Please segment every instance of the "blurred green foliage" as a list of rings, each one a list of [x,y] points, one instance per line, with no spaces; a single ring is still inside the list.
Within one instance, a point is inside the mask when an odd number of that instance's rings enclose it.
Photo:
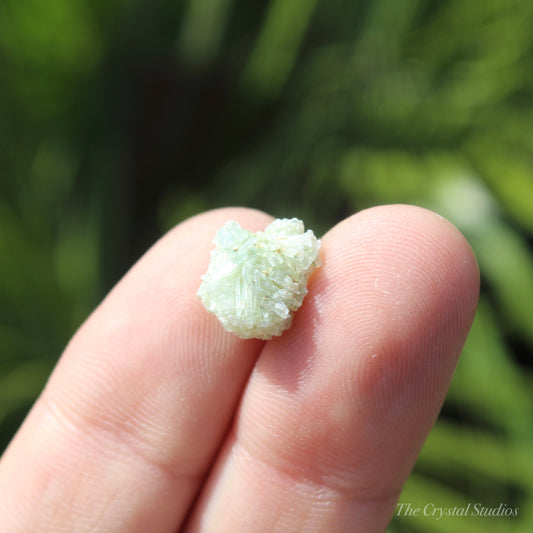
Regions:
[[[321,232],[353,212],[379,203],[406,202],[431,207],[454,221],[470,240],[479,260],[483,286],[480,308],[441,416],[400,499],[420,505],[463,506],[470,502],[520,508],[515,519],[448,518],[437,521],[426,517],[394,518],[390,532],[525,532],[533,529],[533,509],[527,505],[533,494],[533,419],[531,357],[533,342],[533,3],[528,0],[257,0],[131,0],[3,0],[0,6],[0,372],[0,446],[6,445],[37,395],[69,337],[106,292],[151,242],[174,224],[201,210],[228,204],[258,207],[278,216],[298,216]]]

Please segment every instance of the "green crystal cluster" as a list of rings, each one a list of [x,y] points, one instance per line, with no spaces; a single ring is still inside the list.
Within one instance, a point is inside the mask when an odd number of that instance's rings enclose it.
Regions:
[[[267,340],[281,333],[291,325],[293,314],[301,305],[307,291],[307,281],[314,268],[320,264],[319,256],[320,242],[311,230],[305,231],[303,221],[294,219],[276,219],[262,232],[253,233],[244,229],[236,221],[229,221],[217,233],[214,241],[215,245],[207,273],[201,277],[203,281],[197,293],[207,310],[215,314],[225,329],[244,339],[255,338]]]

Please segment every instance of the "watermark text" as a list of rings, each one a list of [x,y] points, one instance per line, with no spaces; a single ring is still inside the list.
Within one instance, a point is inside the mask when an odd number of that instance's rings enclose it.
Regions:
[[[489,506],[478,503],[470,503],[460,506],[440,506],[431,502],[422,505],[409,502],[399,502],[396,507],[395,516],[400,517],[417,517],[422,516],[438,520],[455,517],[502,518],[510,518],[517,517],[519,513],[519,508],[508,505],[504,503],[494,506]]]

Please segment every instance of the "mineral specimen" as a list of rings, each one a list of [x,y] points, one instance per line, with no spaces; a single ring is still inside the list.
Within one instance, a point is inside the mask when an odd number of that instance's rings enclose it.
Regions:
[[[211,254],[211,260],[206,274],[201,277],[203,281],[197,293],[207,310],[215,314],[225,329],[244,339],[253,338],[267,339],[280,334],[291,325],[293,314],[301,305],[307,291],[307,281],[314,268],[320,265],[319,250],[321,243],[310,229],[305,232],[302,220],[294,219],[276,219],[262,232],[253,233],[243,229],[236,221],[230,221],[216,233],[215,247]]]

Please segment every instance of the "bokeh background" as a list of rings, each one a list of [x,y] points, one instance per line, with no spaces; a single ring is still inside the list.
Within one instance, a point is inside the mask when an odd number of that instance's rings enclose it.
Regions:
[[[529,532],[533,530],[533,399],[532,394],[533,290],[533,1],[521,0],[2,0],[0,4],[0,450],[4,448],[42,387],[67,340],[101,298],[156,238],[184,218],[209,208],[228,205],[254,206],[280,217],[298,216],[320,234],[351,213],[381,203],[404,202],[430,207],[453,221],[468,237],[478,257],[483,280],[478,314],[440,417],[405,488],[401,501],[450,507],[472,503],[519,508],[518,518],[394,518],[389,532]]]

